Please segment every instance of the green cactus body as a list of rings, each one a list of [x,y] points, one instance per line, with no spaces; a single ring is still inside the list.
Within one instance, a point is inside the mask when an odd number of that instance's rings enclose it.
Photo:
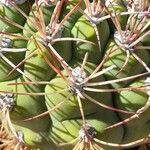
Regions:
[[[118,74],[117,74],[120,69],[122,69],[123,65],[125,62],[127,56],[125,52],[119,48],[119,47],[112,38],[111,38],[106,47],[106,53],[112,53],[109,56],[109,57],[105,63],[104,62],[103,68],[106,68],[110,66],[114,65],[117,67],[112,70],[111,70],[105,74],[105,78],[106,76],[107,80],[114,79],[124,78],[126,77],[135,75],[143,72],[144,70],[144,68],[131,54],[129,60],[127,64],[122,71]],[[149,62],[149,54],[147,50],[145,50],[141,49],[143,50],[138,50],[136,51],[136,55],[138,55],[148,66]],[[113,83],[112,85],[114,88],[123,87],[128,83],[132,81],[133,80],[130,80],[126,81],[118,83]],[[134,69],[135,68],[137,69]]]
[[[141,41],[144,46],[149,46],[150,40],[150,35],[148,35]]]
[[[88,124],[92,125],[96,130],[97,134],[96,133],[96,138],[100,140],[106,141],[112,143],[122,143],[123,136],[125,131],[123,126],[120,126],[116,128],[114,128],[110,130],[105,130],[105,128],[106,128],[113,123],[117,123],[120,119],[118,119],[118,117],[115,112],[101,108],[99,108],[99,110],[96,114],[89,116],[88,120]],[[120,148],[114,147],[116,148],[112,147],[105,145],[107,146],[102,145],[104,146],[99,145],[102,147],[106,149],[107,150],[116,150]],[[104,115],[105,117],[105,118],[103,117]]]
[[[52,80],[50,81],[50,85],[46,85],[45,92],[48,93],[54,93],[51,95],[46,95],[45,100],[46,98],[46,104],[48,108],[48,109],[52,109],[54,107],[62,101],[66,99],[66,102],[57,109],[54,111],[50,113],[50,115],[52,119],[53,124],[49,132],[50,136],[51,140],[52,139],[57,143],[63,143],[71,141],[78,137],[78,132],[82,125],[82,121],[80,112],[76,96],[75,95],[69,96],[71,97],[67,99],[67,98],[71,93],[71,91],[65,91],[58,93],[56,93],[57,91],[62,90],[68,88],[65,83],[63,79],[59,76],[57,76]],[[87,123],[89,124],[96,129],[98,137],[99,138],[113,142],[121,142],[122,137],[123,133],[123,130],[121,126],[118,128],[111,131],[105,132],[104,133],[104,128],[111,124],[112,123],[114,123],[118,121],[118,119],[115,113],[113,112],[112,111],[110,115],[110,110],[107,110],[91,102],[87,99],[83,99],[82,102],[83,107],[84,105],[84,115],[85,113]],[[101,93],[87,92],[85,93],[96,100],[108,105],[112,106],[111,95],[107,93]],[[91,63],[87,63],[85,69],[89,76],[94,69],[95,65]],[[77,65],[81,65],[80,61],[75,59],[72,63],[71,66],[76,67]],[[102,81],[104,80],[103,76],[97,78],[92,81]],[[108,88],[108,86],[102,86],[104,87],[99,87],[102,88]],[[116,131],[118,136],[115,139]],[[71,148],[74,145],[70,145],[70,150]],[[105,115],[106,117],[104,118],[101,116]],[[70,144],[66,145],[67,146]]]
[[[57,63],[56,58],[53,58],[53,57],[50,53],[51,50],[46,48],[42,44],[38,43],[39,47],[33,42],[35,41],[30,41],[27,46],[28,51],[29,50],[26,54],[26,57],[30,56],[32,52],[34,55],[26,61],[24,68],[25,72],[25,74],[29,77],[34,81],[49,81],[55,74],[54,69],[53,71],[44,59],[45,55],[50,63],[52,62],[52,58],[57,64],[59,68],[61,66]],[[68,62],[71,58],[72,56],[71,47],[71,43],[67,43],[62,41],[63,42],[58,42],[53,44],[53,46],[57,51],[64,59],[64,60]],[[64,31],[64,34],[66,34],[68,33]]]
[[[49,54],[48,50],[40,46],[42,50],[41,52],[40,49],[38,49],[34,42],[33,43],[32,41],[28,43],[27,47],[29,51],[26,53],[26,57],[30,56],[31,55],[32,55],[31,58],[29,58],[26,62],[24,66],[25,74],[34,81],[49,80],[53,75],[54,77],[55,73],[48,65],[45,61],[43,55],[44,54],[49,58],[47,59],[51,59],[51,55]],[[33,55],[31,54],[34,53]],[[36,50],[36,54],[35,52]]]
[[[2,52],[1,55],[4,55],[4,59],[2,58],[3,56],[0,57],[0,81],[4,81],[11,80],[19,76],[20,74],[16,69],[12,74],[8,76],[8,73],[14,68],[9,64],[8,64],[7,60],[4,60],[5,58],[7,59],[12,63],[15,65],[17,65],[24,59],[25,55],[25,51],[15,52],[16,51],[12,52],[6,52],[4,51],[3,53],[3,48],[13,48],[11,49],[16,48],[14,49],[26,48],[26,43],[27,43],[26,41],[22,39],[18,39],[18,37],[6,36],[7,35],[3,36],[2,37],[0,41],[1,41],[1,48]],[[23,65],[19,67],[22,71],[23,68]],[[20,34],[16,34],[17,36],[21,36]]]
[[[117,127],[117,123],[132,116],[133,112],[137,111],[147,103],[149,98],[148,85],[144,77],[135,80],[133,76],[142,76],[140,73],[149,72],[150,59],[149,46],[149,11],[148,7],[141,6],[148,4],[148,0],[133,1],[111,0],[107,1],[93,0],[33,0],[29,1],[23,0],[6,0],[0,0],[0,101],[0,149],[15,150],[4,147],[9,143],[9,139],[3,137],[3,130],[9,130],[13,140],[17,140],[20,145],[20,138],[15,135],[21,133],[23,137],[22,141],[28,147],[35,150],[96,150],[100,149],[113,150],[118,150],[123,149],[121,144],[126,144],[125,148],[137,146],[145,143],[139,143],[135,141],[149,136],[150,130],[150,108],[146,109],[139,117]],[[85,130],[87,125],[95,129],[95,134]],[[12,98],[14,100],[12,106],[14,107],[8,107],[7,102],[11,102]],[[132,80],[118,81],[132,76]],[[108,10],[112,13],[112,17],[107,16]],[[119,15],[122,11],[128,14],[124,16]],[[97,143],[99,147],[90,148]],[[145,91],[136,91],[142,87]],[[113,21],[103,19],[103,17],[109,18]],[[16,4],[18,6],[8,5],[10,3]],[[106,143],[98,144],[98,140]],[[7,124],[10,127],[11,123],[13,128],[7,128]],[[137,10],[140,6],[145,9]],[[119,82],[112,82],[113,78]],[[111,31],[115,37],[110,36]],[[133,86],[136,90],[130,90]],[[72,11],[71,16],[67,15]],[[114,27],[113,22],[117,22]],[[109,5],[103,6],[108,2]],[[118,29],[114,34],[115,28]],[[127,60],[127,51],[129,58]],[[78,141],[82,143],[77,145]],[[145,19],[141,18],[145,15]],[[143,34],[147,34],[144,38]],[[9,101],[10,94],[12,96]],[[7,120],[9,116],[11,120]],[[76,5],[82,3],[77,7]],[[139,13],[133,11],[143,12]]]
[[[76,42],[73,45],[73,49],[74,57],[78,58],[79,59],[83,59],[84,56],[87,51],[89,53],[89,57],[88,61],[98,64],[100,61],[103,54],[103,51],[109,36],[109,27],[107,21],[102,22],[99,24],[97,26],[100,36],[101,44],[101,52],[100,50],[96,41],[97,41],[97,39],[95,31],[93,27],[89,21],[83,16],[81,16],[76,23],[71,32],[72,32],[73,37],[87,40],[92,42],[96,44],[96,45],[90,43]],[[95,53],[98,55],[93,55]]]
[[[36,19],[33,15],[33,14],[38,18],[39,16],[35,3],[32,7],[32,9],[26,22],[24,26],[23,34],[27,37],[31,37],[34,33],[36,33],[38,28],[37,27]],[[54,6],[48,7],[50,6],[44,6],[42,7],[41,5],[41,8],[44,20],[44,21],[46,27],[49,23],[54,9]],[[40,23],[39,21],[38,23]]]
[[[60,76],[56,76],[53,80],[50,81],[50,85],[47,85],[45,91],[47,93],[54,93],[54,94],[46,96],[46,103],[48,107],[48,108],[52,108],[63,100],[66,99],[67,96],[71,94],[70,90],[65,92],[59,93],[56,92],[60,90],[66,89],[68,88],[65,83],[65,82]],[[72,95],[64,105],[58,109],[59,110],[51,114],[52,118],[57,118],[57,120],[61,121],[67,119],[70,117],[72,118],[81,117],[79,107],[78,109],[78,104],[76,96]],[[101,93],[94,95],[96,94],[92,92],[88,92],[88,94],[90,97],[94,97],[97,101],[101,101],[106,104],[111,102],[111,95],[109,94],[101,94]],[[86,106],[84,111],[86,115],[93,113],[94,113],[99,106],[92,103],[86,99],[84,100],[83,101],[83,105]],[[95,67],[95,65],[88,63],[86,69],[89,75]],[[105,80],[103,79],[105,78],[101,77],[94,81],[96,82],[97,80],[100,81]],[[73,61],[77,64],[75,65],[79,64],[77,61]],[[107,102],[106,100],[107,98]]]
[[[15,101],[16,105],[12,112],[11,113],[11,119],[12,117],[13,121],[18,122],[21,120],[26,119],[36,114],[44,111],[46,107],[45,108],[43,96],[36,96],[26,95],[28,93],[35,93],[42,92],[42,90],[38,87],[34,85],[9,85],[10,83],[25,82],[26,80],[22,78],[20,78],[18,79],[7,82],[1,82],[1,90],[8,92],[15,92],[20,93],[19,95],[18,93],[16,97],[15,95]],[[36,124],[35,128],[39,126],[42,128],[48,124],[44,123],[43,125],[37,124]],[[24,124],[29,124],[29,122],[27,123],[24,122]],[[50,117],[46,117],[47,121],[48,119]],[[21,94],[21,93],[25,93],[25,96],[24,94]],[[37,119],[35,122],[38,121]],[[42,120],[41,123],[43,123]]]
[[[82,15],[82,13],[80,13],[77,9],[76,11],[72,13],[70,17],[65,21],[64,25],[68,30],[72,30],[72,29],[76,22]],[[67,3],[63,5],[62,14],[61,12],[60,20],[63,20],[64,18],[75,6],[73,7],[72,5],[68,5]],[[79,1],[80,0],[71,0],[71,2],[75,5],[77,5]],[[83,9],[85,9],[85,5],[83,1],[81,5],[80,3],[80,7]]]
[[[2,18],[6,18],[4,19],[8,20],[8,22],[2,19],[0,19],[0,31],[4,30],[5,28],[5,32],[7,32],[16,33],[21,32],[22,29],[15,26],[13,26],[11,22],[9,24],[9,21],[15,22],[17,24],[23,26],[26,20],[26,19],[20,12],[19,13],[17,9],[16,11],[16,8],[12,6],[5,6],[2,4],[0,4],[0,17]],[[26,3],[25,1],[25,3],[15,6],[17,7],[23,11],[24,13],[28,15],[28,14],[30,10],[28,6],[29,6],[27,1]]]
[[[19,132],[23,134],[23,139],[25,144],[30,148],[34,148],[36,150],[38,148],[43,149],[41,150],[46,150],[50,147],[52,147],[52,150],[54,150],[55,147],[52,141],[46,137],[46,135],[48,131],[34,130],[32,130],[34,129],[28,126],[23,126],[22,124],[20,125],[13,123],[14,128],[18,131],[16,132]]]
[[[146,137],[150,132],[150,120],[149,116],[150,112],[150,108],[149,108],[138,118],[137,118],[126,124],[125,125],[125,132],[123,140],[123,143],[129,143],[127,142],[138,140],[138,139]],[[142,91],[123,91],[118,94],[117,95],[115,99],[116,106],[121,109],[125,109],[125,110],[137,112],[136,111],[145,105],[148,100],[148,96],[146,92]],[[133,82],[128,86],[132,87],[136,87],[144,86],[144,81],[143,79],[139,79]],[[122,121],[128,117],[122,114],[119,114],[121,118]]]
[[[51,121],[49,117],[50,116],[45,116],[45,117],[34,120],[28,121],[23,121],[23,120],[31,117],[41,113],[45,111],[46,110],[46,106],[43,104],[45,103],[44,96],[40,96],[26,95],[22,94],[21,96],[21,93],[35,93],[42,92],[42,90],[38,87],[35,85],[8,85],[12,83],[23,82],[28,81],[21,77],[21,78],[7,82],[1,82],[0,84],[1,90],[8,92],[16,92],[19,94],[15,95],[14,94],[15,104],[14,108],[10,111],[10,116],[12,123],[14,126],[16,131],[20,131],[23,132],[24,137],[23,141],[24,140],[26,144],[32,147],[40,147],[44,144],[43,142],[44,140],[46,144],[45,136],[51,125]]]
[[[117,118],[115,113],[112,112],[111,116],[110,113],[110,112],[105,110],[102,108],[103,109],[87,116],[86,117],[86,123],[90,125],[96,129],[96,138],[109,142],[120,143],[122,140],[123,134],[123,130],[122,126],[118,127],[118,128],[107,131],[104,131],[105,128],[112,123],[114,123],[118,121],[118,118]],[[58,149],[61,149],[61,142],[62,143],[66,143],[66,144],[62,149],[67,149],[72,149],[75,143],[75,142],[71,144],[70,142],[73,142],[79,135],[79,131],[81,127],[82,123],[82,119],[80,118],[72,118],[65,120],[64,120],[60,122],[59,121],[55,121],[52,126],[49,132],[49,135],[52,140],[56,143],[60,144],[60,147],[58,144]],[[113,148],[108,146],[104,147],[108,150],[114,150],[119,148]],[[107,117],[103,118],[104,114]],[[100,146],[103,147],[105,146]],[[67,143],[68,141],[68,145]]]

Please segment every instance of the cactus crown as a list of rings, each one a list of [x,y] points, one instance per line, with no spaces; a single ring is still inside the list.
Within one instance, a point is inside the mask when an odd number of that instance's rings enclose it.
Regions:
[[[69,76],[69,85],[72,92],[73,90],[73,93],[77,93],[76,94],[80,92],[81,93],[83,89],[83,83],[87,76],[85,72],[86,71],[84,71],[79,67],[77,67],[72,70],[72,74],[70,78]]]
[[[131,42],[132,44],[133,39],[130,39],[128,38],[131,32],[129,30],[125,31],[122,31],[122,39],[121,36],[118,32],[117,30],[114,34],[114,36],[115,42],[126,51],[126,50],[131,51],[135,50],[133,49],[135,48],[130,47]]]
[[[3,110],[1,109],[5,108],[9,110],[11,110],[15,104],[14,97],[15,96],[11,93],[3,93],[5,94],[1,94],[0,97],[0,109]]]
[[[10,38],[6,37],[1,37],[0,42],[0,48],[2,52],[2,48],[11,48],[13,44],[12,40]]]
[[[95,137],[96,133],[95,129],[91,126],[87,124],[86,125],[82,127],[79,131],[79,136],[80,140],[85,142],[87,143],[90,141],[88,140],[93,141],[94,137]]]

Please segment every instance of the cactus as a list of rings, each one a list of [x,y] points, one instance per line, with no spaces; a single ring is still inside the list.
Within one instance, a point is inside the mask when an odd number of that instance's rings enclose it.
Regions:
[[[149,90],[150,80],[150,54],[148,50],[150,49],[150,21],[150,4],[149,0],[46,0],[0,0],[0,104],[0,149],[9,150],[104,150],[114,150],[135,148],[139,150],[143,148],[149,149],[150,139],[150,94]]]

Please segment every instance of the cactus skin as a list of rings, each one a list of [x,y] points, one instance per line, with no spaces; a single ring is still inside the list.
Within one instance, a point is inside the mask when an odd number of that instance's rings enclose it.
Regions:
[[[127,143],[127,142],[136,140],[142,137],[144,137],[150,132],[149,123],[150,119],[149,117],[150,109],[147,110],[147,111],[142,114],[140,118],[138,118],[131,122],[127,124],[126,125],[126,131],[123,139],[123,143]],[[136,111],[140,108],[145,105],[145,104],[148,100],[148,96],[146,92],[132,91],[122,91],[120,94],[116,95],[116,100],[115,98],[116,105],[120,108],[122,108],[131,111]],[[142,78],[135,81],[130,84],[131,87],[138,86],[143,86],[144,84],[144,78],[143,80]],[[127,117],[122,114],[119,114],[121,118],[121,119],[125,119]],[[132,100],[133,98],[134,100],[134,101]],[[135,131],[138,130],[138,132]]]
[[[148,35],[141,41],[143,45],[148,46],[149,46],[150,40],[150,35]]]
[[[11,80],[17,78],[20,74],[20,73],[16,71],[11,74],[11,76],[8,76],[8,74],[13,68],[5,61],[1,58],[0,59],[0,79],[1,83],[3,81]],[[21,62],[24,58],[25,56],[25,52],[4,52],[4,56],[15,65],[16,65]],[[20,39],[16,38],[18,37],[4,36],[4,38],[9,38],[11,40],[11,44],[12,43],[10,48],[15,48],[19,49],[20,48],[25,48],[26,46],[26,42],[27,44],[26,40]],[[23,70],[23,65],[19,68],[22,70]],[[21,35],[19,34],[15,34],[19,36]]]
[[[31,54],[33,53],[35,54],[32,57],[26,61],[25,65],[24,66],[25,70],[25,74],[30,77],[33,81],[50,80],[51,77],[55,75],[55,73],[48,65],[43,58],[43,54],[44,54],[50,59],[51,57],[49,53],[46,49],[42,47],[42,53],[40,50],[34,43],[34,41],[33,43],[32,41],[28,43],[27,48],[30,50],[26,53],[26,57],[27,57]],[[33,52],[37,52],[35,53]]]
[[[50,114],[53,124],[49,132],[49,136],[56,142],[60,144],[64,142],[69,142],[73,140],[78,137],[78,132],[82,124],[82,121],[79,109],[78,110],[78,105],[76,96],[73,95],[61,106],[55,111],[51,113]],[[123,128],[120,126],[119,128],[109,131],[104,131],[104,127],[105,129],[110,124],[114,123],[118,120],[115,112],[111,112],[111,114],[110,115],[110,111],[103,108],[91,102],[87,99],[82,99],[82,103],[84,107],[84,112],[86,117],[87,123],[91,125],[96,129],[97,135],[98,138],[111,142],[121,142],[121,141],[123,134]],[[46,86],[45,91],[47,93],[53,93],[55,94],[45,96],[47,108],[51,109],[59,103],[67,98],[67,96],[72,93],[70,91],[66,91],[58,93],[54,93],[60,90],[66,89],[67,87],[63,80],[60,76],[57,76],[49,82],[51,84]],[[92,92],[87,92],[86,94],[103,103],[110,106],[113,106],[112,102],[112,98],[111,94],[107,93],[100,93],[96,94]],[[88,74],[91,74],[95,67],[95,65],[91,63],[87,62],[85,69]],[[70,65],[74,68],[81,65],[81,62],[77,59],[73,59]],[[96,78],[91,81],[102,81],[104,80],[103,76]],[[101,120],[101,119],[103,115],[104,113],[106,117]],[[104,86],[102,87],[98,87],[101,88],[108,88],[108,86]],[[71,149],[71,145],[70,148],[68,145],[65,145]],[[65,75],[67,73],[63,71]],[[105,148],[109,149],[108,147]]]
[[[23,26],[26,21],[25,17],[23,16],[22,15],[20,12],[19,13],[17,9],[12,6],[5,6],[1,4],[0,5],[0,15],[3,19],[3,17],[7,19],[8,21],[12,21],[22,26]],[[0,19],[0,30],[1,32],[4,28],[5,30],[5,32],[11,32],[16,33],[21,32],[22,29],[19,28],[11,25],[11,23],[9,23]],[[28,6],[28,3],[26,2],[22,4],[19,6],[19,10],[20,9],[24,11],[24,13],[28,14],[30,10]],[[19,21],[18,19],[19,17]]]
[[[67,97],[67,95],[71,94],[70,90],[62,93],[55,93],[56,90],[57,91],[62,90],[68,88],[63,80],[60,76],[56,76],[53,80],[50,81],[51,84],[46,86],[45,92],[48,93],[54,93],[53,95],[47,95],[46,98],[46,103],[48,107],[48,108],[52,108],[63,100]],[[77,101],[76,96],[72,95],[69,99],[63,106],[58,109],[58,113],[57,110],[53,113],[51,113],[51,117],[55,119],[56,117],[58,121],[66,120],[67,118],[71,116],[71,118],[77,118],[81,117],[80,112],[78,108],[78,104]],[[101,101],[106,104],[109,104],[111,100],[111,94],[102,94],[100,93],[96,95],[94,93],[90,92],[88,92],[88,95],[95,98],[96,99]],[[86,106],[84,110],[86,115],[94,113],[100,107],[90,102],[86,99],[83,101],[83,105]],[[95,65],[91,63],[87,63],[87,64],[85,67],[86,72],[89,74],[94,70],[95,66]],[[73,60],[72,60],[71,64],[74,68],[82,64],[81,63],[79,60],[75,59]],[[102,77],[97,78],[94,80],[92,81],[103,81],[104,79],[103,75]],[[102,101],[106,99],[108,100],[106,101]],[[63,74],[67,74],[66,72]],[[103,88],[107,88],[107,85],[106,87]]]
[[[92,42],[96,44],[96,45],[91,44],[87,43],[83,43],[79,42],[74,43],[73,48],[74,57],[79,59],[83,58],[86,52],[90,53],[89,54],[89,59],[88,59],[90,62],[98,64],[100,62],[106,42],[108,39],[110,31],[109,32],[109,27],[107,21],[105,21],[97,25],[98,31],[100,35],[101,45],[101,52],[100,50],[97,43],[94,42],[98,40],[97,39],[96,34],[94,29],[90,22],[83,16],[81,16],[76,23],[71,32],[72,32],[73,37],[78,38],[85,39]],[[97,53],[97,55],[92,55],[93,53]]]
[[[26,53],[26,57],[27,57],[32,53],[34,53],[33,57],[32,57],[26,61],[24,68],[25,68],[25,74],[35,81],[48,81],[56,74],[45,61],[44,58],[45,55],[47,57],[49,61],[52,61],[52,59],[56,59],[50,54],[49,50],[40,44],[39,43],[39,47],[36,45],[34,41],[32,41],[27,44],[27,49],[30,50]],[[61,56],[68,62],[69,62],[72,56],[71,48],[71,44],[69,41],[66,45],[66,42],[58,42],[52,46],[54,46],[54,47]],[[68,31],[64,30],[63,32],[65,36],[69,34]],[[56,62],[58,64],[59,68],[61,66]],[[38,51],[35,53],[33,52]]]
[[[77,21],[82,15],[82,13],[81,13],[76,10],[65,22],[64,25],[68,30],[72,30],[72,29]],[[63,6],[62,11],[60,18],[60,20],[64,20],[63,19],[74,7],[72,5],[68,5],[66,2]],[[82,0],[82,4],[81,2],[80,6],[83,10],[84,8],[85,10],[85,4]],[[70,1],[77,5],[79,1],[80,0],[72,0]]]
[[[108,40],[108,45],[106,47],[105,51],[108,52],[113,52],[109,55],[111,56],[106,61],[103,66],[105,68],[112,65],[117,65],[117,68],[114,69],[105,74],[107,80],[113,79],[117,79],[126,77],[142,73],[144,70],[143,66],[137,62],[137,60],[132,56],[130,56],[129,60],[128,65],[126,65],[124,69],[118,74],[116,73],[122,68],[127,56],[126,56],[125,52],[123,52],[116,43],[112,37],[109,42]],[[149,54],[147,50],[137,50],[136,54],[148,65],[149,63]],[[123,87],[127,85],[128,83],[132,81],[133,80],[128,80],[128,81],[117,83],[112,84],[113,87],[116,88]],[[136,68],[135,70],[133,69]]]
[[[130,14],[123,16],[117,16],[117,29],[112,20],[113,18],[105,20],[96,24],[99,33],[101,46],[101,52],[98,45],[97,36],[94,29],[92,21],[88,19],[87,15],[94,17],[86,10],[90,5],[85,2],[90,2],[91,6],[94,1],[82,0],[81,4],[75,9],[69,18],[63,20],[76,6],[81,0],[58,1],[40,0],[43,3],[39,6],[38,1],[30,1],[15,7],[11,6],[0,5],[0,30],[3,36],[11,37],[13,43],[12,48],[23,48],[28,50],[21,52],[1,52],[0,46],[0,52],[13,63],[17,65],[22,62],[20,69],[23,73],[22,74],[15,70],[10,76],[6,76],[14,69],[0,58],[0,108],[1,106],[1,94],[14,92],[15,105],[13,109],[9,110],[10,118],[15,133],[19,131],[23,133],[23,144],[32,149],[37,150],[72,150],[78,142],[83,140],[84,144],[77,148],[82,150],[87,149],[81,147],[91,142],[94,146],[95,138],[108,144],[98,144],[99,149],[113,150],[126,149],[140,145],[145,143],[136,143],[135,141],[149,136],[150,131],[149,116],[150,113],[149,108],[140,116],[132,121],[113,128],[109,129],[110,126],[130,117],[130,115],[120,113],[101,107],[97,104],[90,102],[90,100],[81,98],[86,123],[94,128],[96,133],[87,143],[85,134],[85,141],[81,137],[79,132],[84,126],[84,121],[76,94],[71,88],[67,91],[59,92],[59,90],[63,90],[72,86],[66,81],[71,77],[70,70],[82,65],[88,53],[88,57],[84,67],[89,77],[101,62],[103,63],[99,71],[106,71],[104,74],[100,75],[96,78],[88,81],[88,84],[83,84],[81,91],[92,97],[98,102],[118,109],[125,110],[132,113],[144,106],[150,95],[147,95],[146,88],[144,92],[130,89],[130,87],[145,86],[145,76],[138,79],[134,79],[116,83],[111,83],[112,79],[121,79],[135,75],[139,75],[147,70],[142,65],[131,56],[127,64],[121,72],[117,74],[122,68],[126,60],[126,54],[117,44],[111,34],[116,30],[120,29],[120,32],[124,31],[126,25],[129,26],[129,31],[133,26],[134,19],[127,24],[127,18],[129,18]],[[149,44],[149,34],[136,43],[135,47],[140,45],[142,49],[138,49],[134,52],[149,66],[149,62],[150,54],[148,50]],[[50,22],[54,15],[55,9],[58,3],[62,4],[62,10],[59,9],[60,13],[56,15],[55,26],[51,29],[56,30],[60,22],[64,21],[64,24],[58,29],[63,29],[60,35],[55,35],[51,42],[51,32],[45,32]],[[113,9],[111,5],[107,8],[111,11],[120,12],[128,11],[128,1],[115,0],[116,4]],[[7,122],[5,122],[3,116],[5,109],[0,109],[0,121],[4,127],[7,126]],[[99,10],[100,14],[96,14],[95,18],[103,17],[109,15],[106,9],[101,17],[101,10]],[[14,26],[14,23],[5,23],[5,17],[17,23],[21,28]],[[94,82],[99,83],[109,82],[110,80],[110,84],[106,84],[91,86],[88,85]],[[55,108],[62,100],[66,100],[61,106],[50,112],[47,111]],[[149,27],[147,27],[144,32],[140,33],[140,38],[144,34],[149,32]],[[26,18],[15,8],[20,8],[27,16]],[[109,54],[109,56],[105,61],[105,55],[111,50],[117,50]],[[1,133],[0,135],[0,149],[3,143]],[[45,26],[40,26],[42,21],[41,17],[43,16]],[[67,41],[52,41],[57,39],[61,40],[66,37]],[[50,67],[50,63],[56,67],[55,71]],[[95,91],[88,91],[83,88],[95,89]],[[147,24],[149,20],[148,16],[143,27]],[[44,111],[47,115],[39,117]],[[120,144],[115,147],[109,143]],[[54,50],[48,47],[48,44],[51,44]],[[121,144],[130,144],[122,148]],[[94,43],[84,42],[80,39],[89,41]],[[42,12],[42,16],[39,15],[38,9]],[[67,98],[69,94],[73,94],[68,100]],[[53,5],[47,7],[47,2]],[[96,92],[96,90],[105,90],[102,92]],[[135,133],[135,129],[140,130]],[[135,41],[130,40],[131,44]],[[129,143],[135,142],[135,145]],[[86,150],[92,150],[91,147]],[[74,38],[72,42],[70,38]],[[144,10],[136,10],[139,11],[146,11]],[[140,22],[137,19],[137,24]],[[105,69],[110,69],[108,72]],[[13,134],[10,128],[10,133]],[[78,38],[77,42],[75,38]]]
[[[26,22],[25,23],[24,27],[25,29],[24,28],[23,33],[26,37],[30,37],[34,34],[31,32],[35,32],[36,34],[37,30],[37,26],[34,25],[35,22],[36,24],[36,20],[33,15],[34,14],[37,18],[39,14],[38,15],[37,9],[35,4],[33,4],[31,11]],[[54,9],[54,6],[50,7],[46,6],[42,8],[42,13],[43,11],[42,15],[43,13],[44,21],[46,26],[49,24],[51,17],[52,14]]]
[[[41,147],[41,143],[44,147],[44,143],[46,143],[46,138],[45,140],[44,134],[46,134],[51,124],[51,121],[49,117],[47,116],[46,116],[42,118],[26,122],[24,121],[23,120],[28,118],[32,116],[42,112],[46,110],[46,108],[44,104],[44,97],[42,96],[35,96],[23,95],[19,95],[15,97],[15,107],[11,110],[10,115],[10,116],[12,123],[16,129],[18,131],[22,131],[24,135],[24,140],[26,144],[32,147]],[[42,90],[38,87],[33,85],[21,85],[15,86],[17,85],[12,86],[7,84],[23,81],[22,82],[26,80],[24,79],[22,77],[8,82],[1,82],[0,84],[1,90],[9,92],[16,92],[20,93],[35,92],[35,93],[40,91]]]

